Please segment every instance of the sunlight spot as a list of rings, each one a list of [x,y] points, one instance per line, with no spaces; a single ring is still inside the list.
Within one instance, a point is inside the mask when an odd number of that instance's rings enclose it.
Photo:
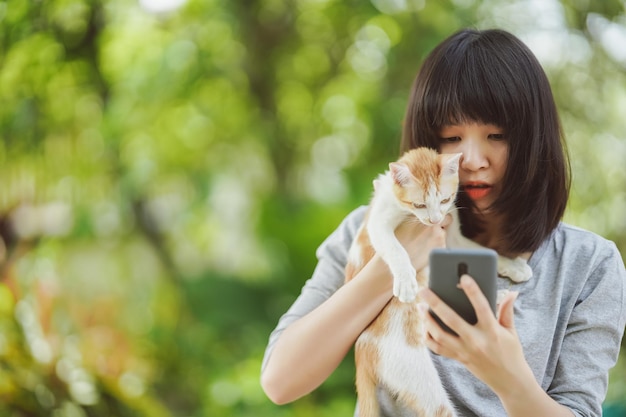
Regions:
[[[238,385],[228,381],[220,380],[211,385],[210,392],[211,396],[215,402],[223,406],[227,407],[232,406],[240,400],[242,396],[242,391]]]
[[[388,14],[392,14],[404,12],[409,11],[418,11],[423,9],[425,5],[426,1],[424,0],[370,0],[376,9],[383,13]]]
[[[356,118],[356,107],[353,99],[344,95],[334,95],[325,102],[322,109],[322,115],[326,121],[334,127],[344,127],[348,126],[354,122]]]
[[[70,401],[65,401],[60,409],[57,409],[53,411],[52,417],[87,417],[86,413],[81,407],[74,403]]]
[[[602,46],[607,53],[616,61],[626,67],[626,48],[623,47],[626,43],[626,26],[616,23],[610,21],[598,14],[590,13],[587,17],[587,27],[592,35]]]
[[[464,8],[468,8],[474,5],[475,4],[475,0],[452,0],[452,1],[457,7]]]
[[[310,197],[322,204],[335,204],[345,199],[349,191],[349,187],[345,176],[341,170],[335,167],[312,165],[302,169],[300,173],[300,180],[303,184]]]
[[[186,3],[186,0],[139,0],[140,6],[145,10],[151,13],[164,13],[171,12],[176,10]]]
[[[118,383],[120,387],[125,394],[130,397],[139,397],[145,393],[145,385],[142,379],[133,373],[129,372],[125,372],[124,374],[119,377]]]
[[[33,357],[36,360],[40,363],[47,364],[51,362],[53,358],[53,354],[52,349],[44,337],[43,332],[33,307],[26,301],[22,300],[17,303],[15,310],[15,317],[22,327],[28,346]]]

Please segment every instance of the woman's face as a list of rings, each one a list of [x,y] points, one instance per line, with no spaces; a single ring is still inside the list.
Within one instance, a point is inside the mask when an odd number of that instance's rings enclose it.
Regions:
[[[491,204],[495,201],[502,191],[504,177],[506,169],[508,154],[508,141],[503,129],[494,125],[471,122],[452,125],[446,125],[439,131],[441,153],[462,153],[459,172],[460,187],[473,202],[478,210],[485,212]]]

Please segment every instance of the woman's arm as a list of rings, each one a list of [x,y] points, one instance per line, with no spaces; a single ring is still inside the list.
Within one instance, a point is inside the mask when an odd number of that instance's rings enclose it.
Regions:
[[[365,327],[377,316],[392,296],[392,280],[388,267],[378,256],[374,257],[354,278],[340,288],[315,309],[289,325],[279,337],[262,372],[261,383],[266,394],[274,403],[283,404],[293,401],[309,393],[320,385],[334,371]],[[406,224],[399,227],[396,234],[407,250],[416,269],[419,270],[426,266],[430,250],[435,247],[443,247],[445,243],[445,230],[441,227],[425,227],[414,224]]]
[[[352,346],[361,332],[376,316],[392,296],[392,283],[386,266],[380,258],[375,256],[357,276],[339,289],[319,307],[290,325],[282,334],[278,340],[263,372],[261,381],[263,389],[271,400],[278,404],[291,402],[309,393],[319,386],[336,368]]]

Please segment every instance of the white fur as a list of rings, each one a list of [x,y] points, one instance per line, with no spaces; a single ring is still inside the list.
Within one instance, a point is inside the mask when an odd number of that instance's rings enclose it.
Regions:
[[[379,355],[380,360],[378,370],[379,375],[391,392],[402,392],[409,393],[421,399],[420,404],[424,409],[426,416],[434,415],[441,406],[445,405],[452,410],[452,406],[442,385],[437,371],[430,357],[430,353],[425,345],[414,347],[407,345],[403,327],[403,315],[395,315],[386,334],[378,340]]]

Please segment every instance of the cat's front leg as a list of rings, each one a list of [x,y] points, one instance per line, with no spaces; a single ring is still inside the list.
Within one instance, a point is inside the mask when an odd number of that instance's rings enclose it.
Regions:
[[[380,245],[377,251],[389,268],[393,278],[393,295],[397,297],[401,302],[411,302],[416,298],[419,287],[416,276],[416,271],[411,262],[410,258],[402,245],[395,239],[395,235],[387,237],[385,244]],[[375,239],[372,239],[372,244],[375,245]]]
[[[391,268],[393,277],[393,294],[402,302],[411,302],[416,298],[419,287],[416,277],[416,270],[409,264],[399,268]]]
[[[419,288],[416,278],[416,271],[407,252],[395,235],[395,228],[399,222],[378,222],[374,220],[380,217],[371,216],[368,226],[368,233],[370,237],[370,241],[374,249],[388,266],[393,277],[393,294],[402,302],[410,302],[414,300],[417,295]]]

